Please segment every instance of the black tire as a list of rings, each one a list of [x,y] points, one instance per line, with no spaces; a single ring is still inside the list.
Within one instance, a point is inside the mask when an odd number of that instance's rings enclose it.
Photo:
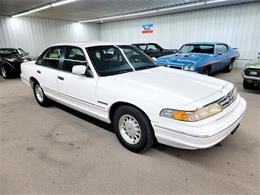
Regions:
[[[3,63],[2,65],[1,63],[0,68],[1,74],[3,78],[7,79],[10,78],[10,74]]]
[[[235,61],[233,58],[228,65],[224,68],[224,72],[228,72],[226,73],[230,72],[232,72],[230,71],[234,68],[233,67]]]
[[[44,92],[39,83],[38,82],[34,82],[33,87],[34,96],[38,104],[43,107],[48,107],[50,105],[50,101],[44,93]],[[37,90],[41,90],[42,92],[42,99],[40,98],[39,97],[37,94],[38,93]]]
[[[244,89],[252,89],[253,87],[253,83],[248,83],[244,78],[243,85]]]
[[[200,72],[204,75],[209,75],[210,73],[210,67],[203,67],[202,72]]]
[[[131,106],[129,106],[125,105],[118,108],[115,113],[113,119],[113,127],[117,136],[118,139],[123,146],[129,150],[137,153],[142,152],[148,149],[153,145],[154,137],[154,132],[150,122],[146,115],[138,109]],[[120,132],[120,127],[119,129],[120,121],[125,118],[123,117],[133,117],[136,121],[138,125],[140,133],[138,139],[139,141],[131,144],[127,142]],[[125,136],[127,136],[132,137],[126,133],[125,132]],[[123,124],[124,123],[130,124],[123,120]],[[131,127],[127,128],[131,131]],[[123,131],[122,129],[121,132]]]

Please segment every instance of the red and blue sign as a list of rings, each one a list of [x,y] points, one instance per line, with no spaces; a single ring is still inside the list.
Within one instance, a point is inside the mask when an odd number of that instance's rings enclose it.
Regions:
[[[154,25],[152,24],[143,24],[142,27],[142,33],[145,34],[149,33],[153,33],[153,29]]]

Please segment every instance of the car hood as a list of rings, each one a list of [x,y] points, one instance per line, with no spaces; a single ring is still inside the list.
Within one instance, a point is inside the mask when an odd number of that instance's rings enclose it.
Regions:
[[[164,56],[157,59],[157,63],[160,64],[171,64],[183,66],[184,65],[193,65],[199,63],[206,58],[207,58],[212,55],[208,54],[192,53],[176,53],[176,54]]]
[[[183,108],[184,105],[188,105],[194,102],[213,95],[222,90],[229,84],[227,81],[217,79],[207,76],[198,74],[164,67],[155,68],[118,75],[110,77],[114,81],[108,85],[118,86],[120,88],[126,88],[127,85],[127,90],[128,96],[136,96],[138,93],[141,101],[143,95],[147,98],[152,98],[156,102],[162,102],[166,103],[165,106],[175,106],[175,108],[179,106]],[[217,97],[218,98],[223,97],[223,93],[222,95]],[[212,100],[209,101],[216,101],[216,99]]]
[[[245,68],[255,68],[260,69],[260,59],[256,59],[251,61],[245,65]]]

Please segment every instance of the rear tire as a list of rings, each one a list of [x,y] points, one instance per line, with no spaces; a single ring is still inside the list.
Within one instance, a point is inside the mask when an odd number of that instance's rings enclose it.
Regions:
[[[46,96],[44,93],[44,92],[39,83],[35,82],[33,86],[34,95],[37,102],[40,106],[44,107],[48,107],[50,105],[50,101]]]
[[[243,85],[244,89],[252,89],[253,87],[253,83],[248,83],[244,78]]]
[[[144,151],[148,149],[153,145],[154,137],[154,132],[150,122],[146,115],[138,109],[131,106],[129,106],[125,105],[118,108],[115,113],[113,119],[113,126],[118,139],[123,146],[129,150],[136,153]]]

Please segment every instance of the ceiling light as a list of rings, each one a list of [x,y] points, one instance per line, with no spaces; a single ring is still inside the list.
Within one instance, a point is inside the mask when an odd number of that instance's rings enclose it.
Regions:
[[[132,14],[119,15],[115,16],[100,18],[93,19],[81,21],[77,22],[79,23],[85,23],[98,22],[102,22],[107,20],[120,19],[125,18],[138,16],[150,14],[159,12],[157,11],[159,10],[153,10],[149,11],[136,13],[130,13]]]
[[[172,7],[159,9],[148,11],[141,12],[128,14],[114,16],[101,18],[91,19],[89,20],[79,21],[79,23],[87,23],[98,22],[102,22],[108,20],[120,19],[124,18],[128,18],[136,16],[141,16],[149,14],[158,13],[168,11],[181,9],[191,7],[202,5],[206,4],[204,3],[206,2],[201,2],[197,3],[189,4],[178,6]]]
[[[208,4],[217,3],[225,2],[229,0],[211,0],[213,1],[209,1],[205,2]]]
[[[42,7],[41,7],[27,11],[19,14],[14,15],[11,17],[19,17],[25,15],[26,15],[39,11],[50,8],[51,6],[52,5],[47,5]]]
[[[39,11],[50,8],[51,7],[55,7],[66,4],[76,1],[78,0],[62,0],[64,1],[59,1],[45,5],[45,6],[40,7],[27,11],[11,16],[14,17],[18,17],[26,15]]]
[[[64,1],[60,1],[52,3],[51,2],[51,6],[54,7],[66,4],[76,1],[77,0],[62,0]]]
[[[159,9],[159,12],[161,12],[175,10],[186,8],[193,7],[201,5],[203,5],[206,3],[204,2],[201,2],[197,3],[189,4],[178,6],[172,7]]]

